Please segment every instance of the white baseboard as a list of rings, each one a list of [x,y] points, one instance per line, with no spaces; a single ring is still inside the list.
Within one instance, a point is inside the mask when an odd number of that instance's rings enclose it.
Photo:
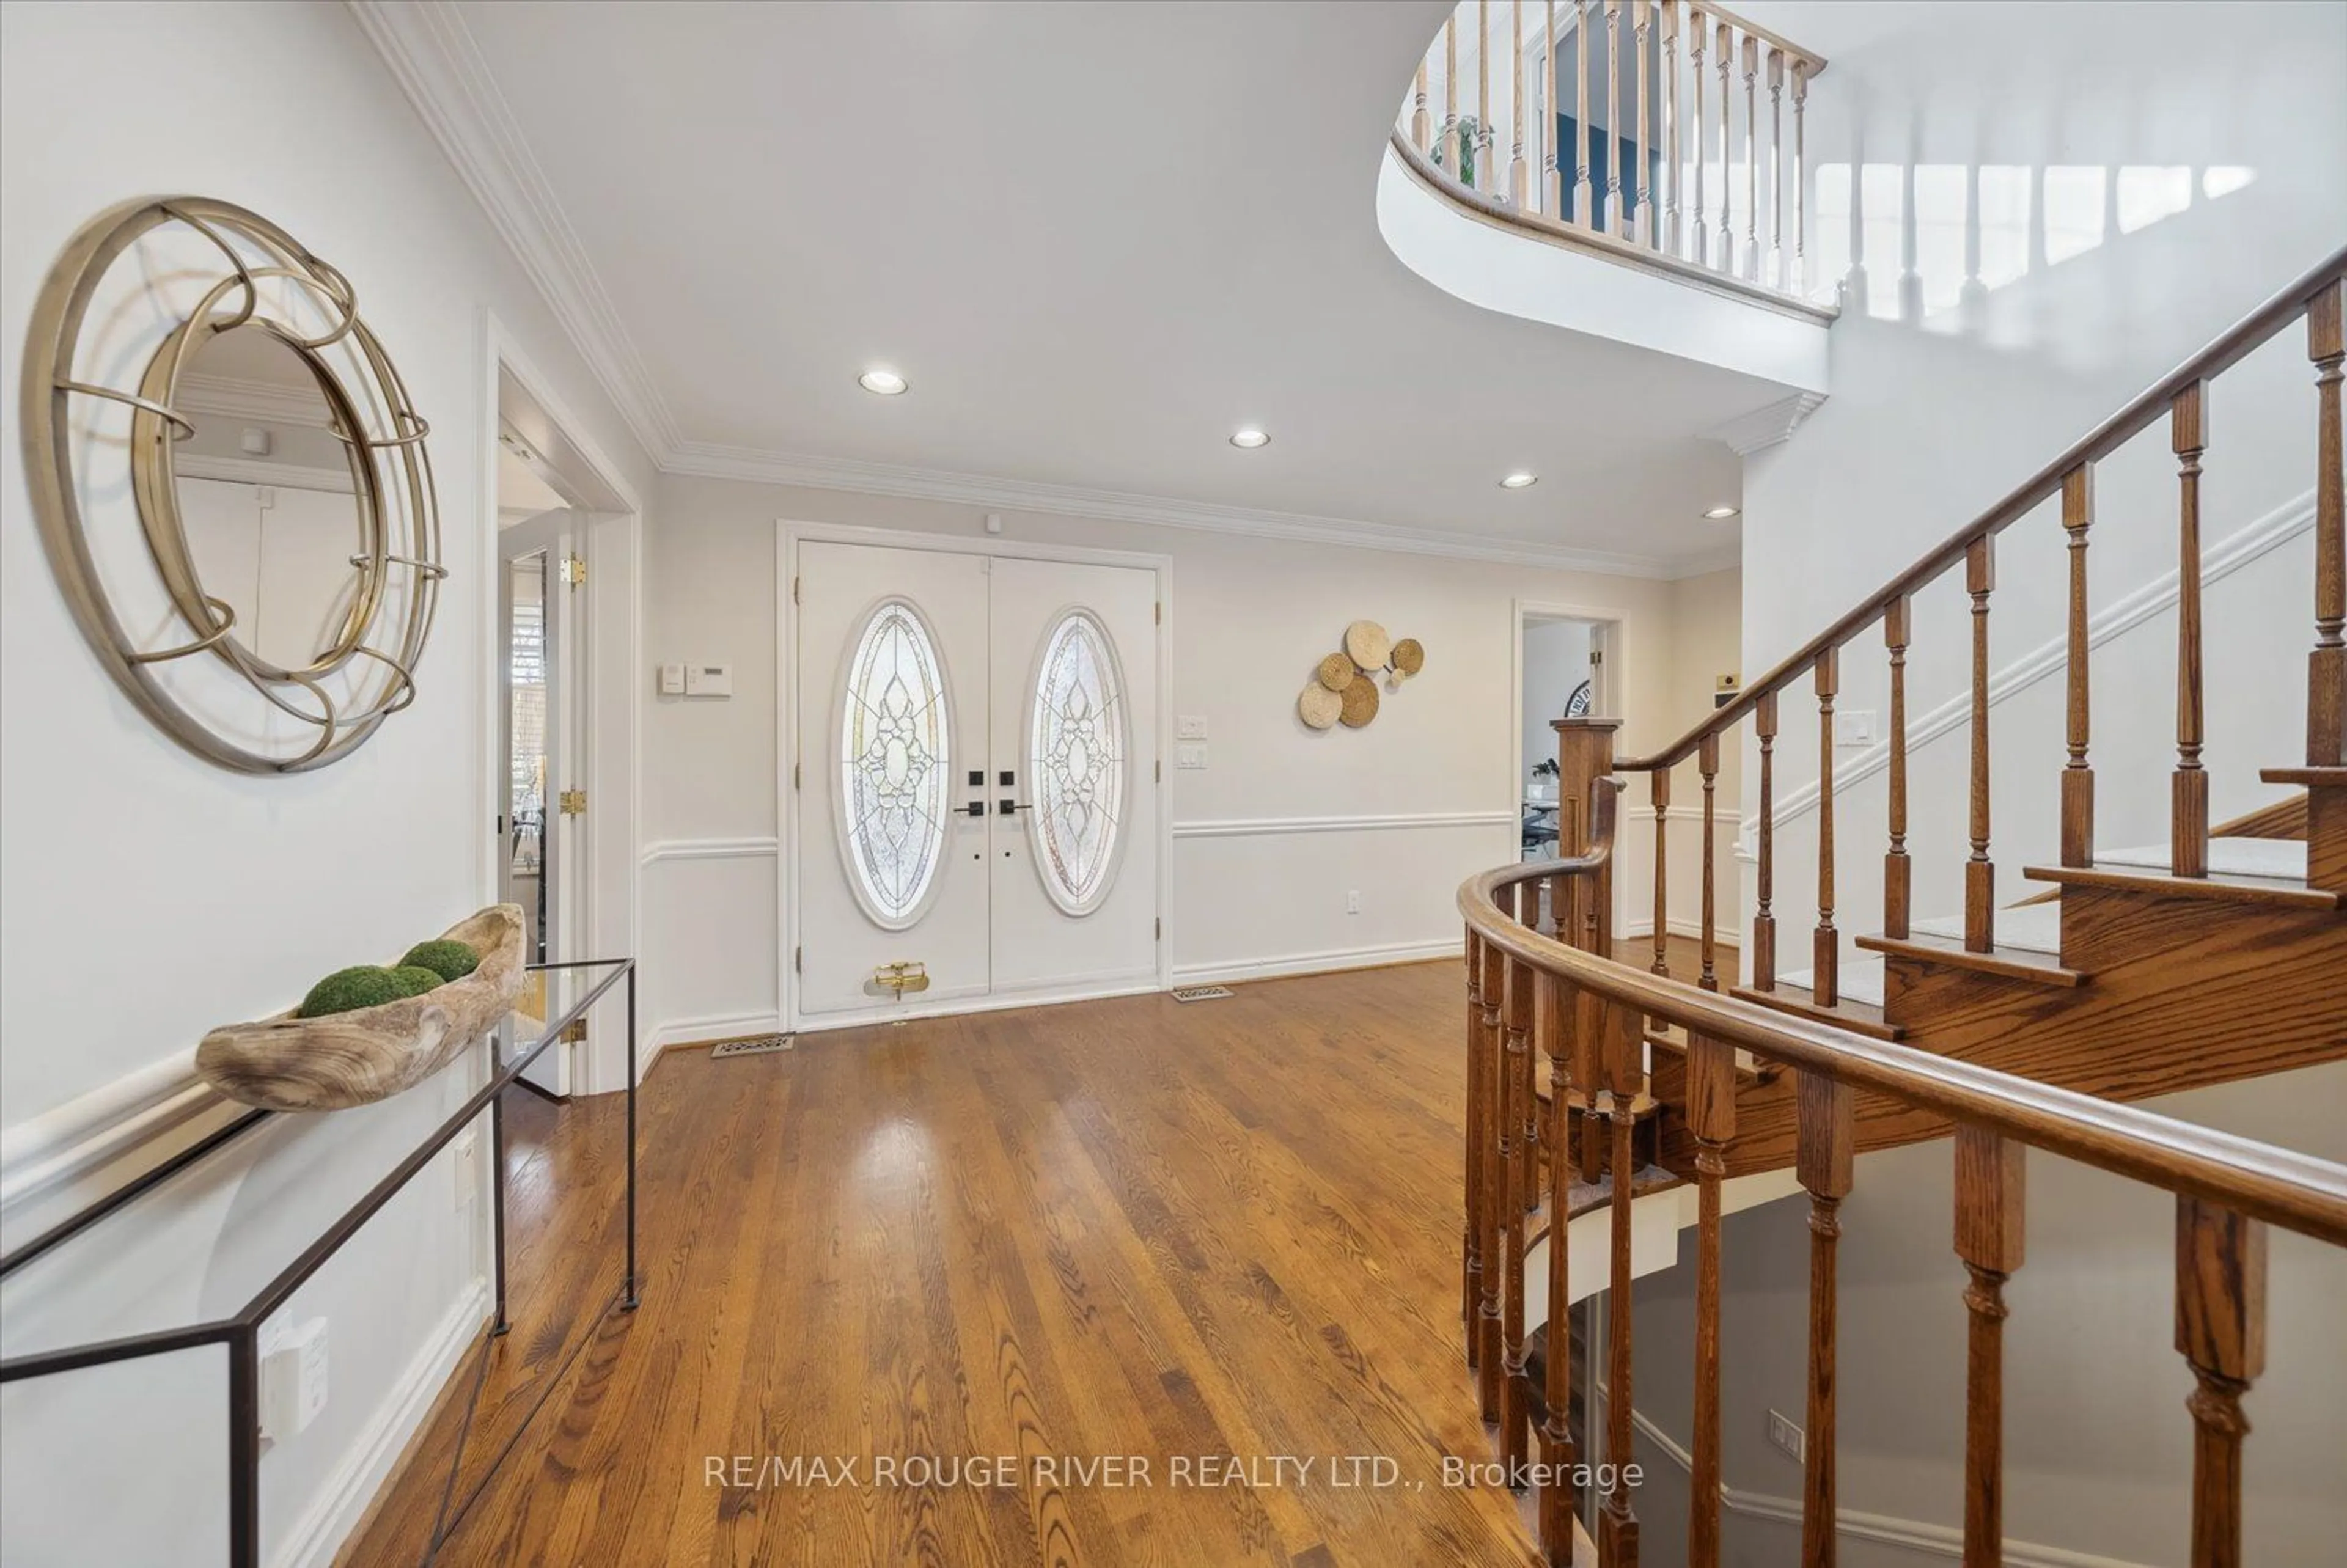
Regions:
[[[477,1276],[440,1320],[359,1440],[272,1558],[272,1568],[327,1568],[364,1514],[390,1471],[478,1335],[490,1309],[487,1280]]]
[[[762,1011],[701,1015],[665,1021],[654,1027],[646,1037],[647,1048],[642,1067],[648,1071],[651,1061],[670,1046],[689,1045],[782,1030],[779,1012],[769,1009]]]
[[[1463,938],[1448,938],[1430,941],[1326,950],[1255,960],[1174,966],[1173,982],[1181,986],[1257,979],[1457,957],[1463,951]]]
[[[1843,1537],[1902,1548],[1926,1557],[1961,1561],[1964,1553],[1962,1529],[1844,1508],[1837,1510],[1835,1532]],[[2147,1568],[2132,1561],[2007,1539],[2003,1543],[2002,1562],[2009,1568]],[[1803,1517],[1800,1500],[1721,1485],[1721,1506],[1726,1512],[1799,1527]],[[1692,1475],[1693,1455],[1646,1415],[1633,1409],[1632,1419],[1638,1430],[1677,1468]],[[1601,1383],[1597,1394],[1602,1404],[1607,1393]]]

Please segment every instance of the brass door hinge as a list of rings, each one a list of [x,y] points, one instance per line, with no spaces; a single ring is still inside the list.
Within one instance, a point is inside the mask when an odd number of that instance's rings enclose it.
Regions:
[[[588,1028],[586,1019],[580,1018],[566,1027],[561,1037],[562,1040],[567,1043],[576,1043],[584,1042],[588,1037]]]
[[[558,802],[559,814],[566,815],[576,815],[584,814],[587,809],[587,794],[583,789],[569,789],[559,792]]]
[[[580,558],[570,556],[563,559],[560,569],[561,581],[574,589],[587,581],[587,563]]]

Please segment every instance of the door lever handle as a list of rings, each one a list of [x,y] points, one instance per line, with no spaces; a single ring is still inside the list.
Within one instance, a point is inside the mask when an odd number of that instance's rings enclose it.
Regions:
[[[1006,799],[998,802],[998,814],[1006,815],[1031,809],[1030,804],[1018,803]]]
[[[976,818],[982,818],[986,814],[986,806],[983,800],[975,800],[969,803],[966,807],[967,815]]]

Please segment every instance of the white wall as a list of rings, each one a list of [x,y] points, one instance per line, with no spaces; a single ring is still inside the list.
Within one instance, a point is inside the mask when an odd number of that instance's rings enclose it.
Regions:
[[[1583,620],[1528,620],[1522,633],[1522,781],[1529,783],[1533,766],[1557,758],[1557,735],[1549,725],[1565,713],[1565,706],[1574,689],[1590,675],[1591,626]]]
[[[1854,162],[1867,167],[1862,292],[1833,331],[1832,398],[1787,443],[1747,459],[1744,483],[1746,666],[1756,675],[1881,585],[2330,250],[2347,233],[2347,114],[2328,68],[2347,51],[2347,12],[2336,6],[2241,4],[2221,9],[2056,4],[1852,6],[1761,2],[1754,18],[1832,56],[1809,101],[1809,138],[1821,185]],[[2203,551],[2212,563],[2251,531],[2273,551],[2209,588],[2209,766],[2217,820],[2270,799],[2255,771],[2302,757],[2304,646],[2311,642],[2311,538],[2291,519],[2313,482],[2313,389],[2299,328],[2214,384],[2203,494]],[[2102,845],[2162,842],[2174,738],[2175,619],[2151,590],[2177,568],[2175,466],[2165,420],[2098,470],[2098,518],[2089,555],[2092,610],[2106,618],[2132,603],[2154,612],[2095,653],[2094,746]],[[1997,708],[1993,723],[1993,856],[2007,901],[2031,891],[2018,873],[2055,855],[2062,696],[2059,671]],[[2047,506],[1999,540],[1990,661],[2001,672],[2061,638],[2066,580],[2063,532]],[[1916,914],[1951,913],[1961,902],[1965,734],[1961,725],[1912,757]],[[1916,720],[1969,690],[1969,615],[1958,572],[1916,599],[1908,709]],[[1846,937],[1879,927],[1885,783],[1879,774],[1839,802],[1838,923]],[[1905,184],[1922,217],[1964,213],[1966,169],[1978,168],[1985,193],[2023,180],[2047,193],[2041,236],[2026,217],[1982,229],[1980,286],[1967,288],[1963,221],[1901,233]],[[1779,938],[1814,920],[1815,817],[1778,817]],[[1778,777],[1781,803],[1818,774],[1815,704],[1805,681],[1785,697]],[[1841,708],[1888,716],[1881,634],[1870,630],[1843,652]],[[2188,169],[2189,205],[2162,217],[2142,204],[2168,169]],[[1820,255],[1852,249],[1821,216]],[[1745,811],[1758,805],[1747,726]]]
[[[2192,1375],[2174,1348],[2174,1204],[2154,1189],[2034,1152],[2026,1170],[2027,1259],[2005,1289],[2006,1533],[2011,1540],[2162,1568],[2188,1561]],[[1944,1141],[1861,1156],[1840,1243],[1839,1484],[1841,1508],[1928,1526],[1962,1528],[1965,1355],[1964,1271],[1953,1254],[1951,1144]],[[2267,1370],[2246,1399],[2245,1560],[2280,1568],[2332,1563],[2347,1524],[2338,1460],[2347,1450],[2347,1350],[2338,1321],[2347,1293],[2347,1253],[2277,1229],[2270,1235]],[[1735,1215],[1723,1231],[1723,1480],[1732,1490],[1799,1500],[1801,1470],[1765,1440],[1770,1408],[1805,1422],[1808,1258],[1807,1201],[1799,1196]],[[2347,1096],[2347,1063],[2147,1101],[2160,1113],[2336,1161],[2347,1157],[2338,1107]],[[1641,1280],[1635,1289],[1636,1408],[1684,1448],[1691,1434],[1694,1232],[1682,1234],[1680,1266]],[[1799,1527],[1730,1511],[1725,1562],[1780,1563],[1797,1550]],[[1648,1551],[1668,1562],[1676,1548],[1656,1521],[1683,1531],[1686,1476],[1666,1467],[1653,1471],[1654,1505],[1639,1504]],[[1943,1560],[1943,1554],[1844,1538],[1845,1561],[1869,1567]]]
[[[1522,778],[1510,708],[1516,600],[1620,614],[1624,620],[1625,748],[1662,742],[1679,731],[1662,723],[1674,671],[1669,617],[1676,584],[1257,539],[1187,529],[1008,514],[1008,538],[1171,555],[1174,710],[1209,720],[1209,768],[1165,774],[1174,837],[1166,930],[1176,976],[1249,973],[1442,952],[1459,940],[1451,895],[1465,875],[1514,857]],[[735,697],[724,703],[658,698],[646,710],[646,1017],[673,1040],[755,1027],[776,1015],[775,551],[778,518],[983,537],[980,511],[959,506],[672,476],[663,478],[647,557],[647,661],[727,660],[735,667]],[[1429,662],[1365,731],[1306,732],[1294,717],[1294,697],[1348,621],[1366,615],[1425,643]],[[1647,907],[1646,837],[1631,837],[1625,888],[1634,919]],[[1328,829],[1326,818],[1389,818],[1390,826]],[[1347,916],[1344,894],[1361,890],[1364,913]]]
[[[19,355],[33,300],[52,259],[85,219],[141,192],[200,191],[255,207],[342,269],[428,420],[450,570],[415,702],[350,760],[313,774],[265,779],[227,773],[183,753],[120,697],[81,641],[41,556],[13,440],[0,504],[0,945],[8,956],[0,1014],[0,1100],[12,1130],[190,1047],[208,1026],[282,1009],[327,969],[392,955],[485,902],[487,652],[485,313],[524,343],[641,492],[650,471],[547,312],[343,7],[322,3],[108,6],[12,4],[0,15],[0,424],[16,427]],[[282,1121],[233,1159],[7,1284],[7,1353],[234,1308],[464,1093],[466,1068],[372,1111]],[[222,1358],[212,1352],[10,1386],[0,1400],[0,1554],[13,1564],[202,1564],[225,1554]],[[325,1562],[421,1406],[400,1402],[477,1321],[479,1252],[446,1165],[436,1165],[295,1299],[294,1311],[331,1320],[332,1401],[317,1425],[263,1458],[261,1503],[270,1558]],[[39,1214],[6,1214],[11,1240],[28,1236]]]

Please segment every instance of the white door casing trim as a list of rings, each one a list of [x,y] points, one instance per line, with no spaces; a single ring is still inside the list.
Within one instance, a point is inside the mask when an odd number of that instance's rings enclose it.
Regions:
[[[1172,825],[1163,764],[1172,753],[1174,721],[1172,685],[1171,634],[1174,616],[1173,560],[1169,555],[1049,544],[989,536],[969,537],[777,518],[776,582],[777,809],[782,862],[777,877],[777,985],[781,1027],[787,1030],[832,1026],[801,1019],[794,954],[800,942],[799,874],[807,850],[794,775],[814,762],[797,754],[801,720],[794,652],[797,641],[798,610],[793,587],[799,574],[801,543],[818,542],[1143,569],[1152,572],[1159,612],[1154,625],[1158,733],[1151,738],[1152,787],[1160,793],[1154,845],[1155,972],[1147,983],[1072,992],[1012,993],[979,1007],[966,998],[934,1009],[942,1012],[974,1011],[1164,989],[1171,984],[1170,934],[1165,929],[1171,874]],[[862,1017],[838,1020],[838,1027],[876,1021]],[[900,1016],[918,1016],[922,1009],[908,1007]]]

